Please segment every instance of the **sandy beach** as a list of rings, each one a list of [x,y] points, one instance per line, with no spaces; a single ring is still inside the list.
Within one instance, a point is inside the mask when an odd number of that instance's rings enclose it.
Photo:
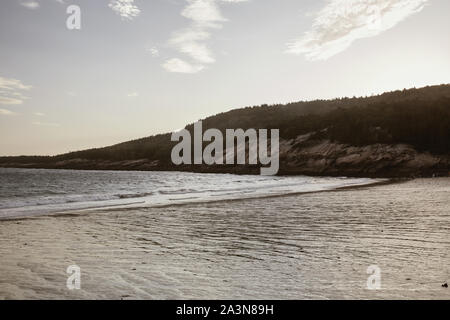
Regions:
[[[441,286],[450,280],[450,215],[450,178],[410,180],[406,182],[351,189],[268,198],[171,206],[158,208],[110,209],[24,219],[0,221],[0,299],[261,299],[348,299],[352,298],[397,299],[450,299],[450,290]],[[75,264],[81,268],[81,290],[69,290],[66,286],[67,277],[66,268]],[[367,290],[367,268],[376,264],[381,270],[381,290]]]

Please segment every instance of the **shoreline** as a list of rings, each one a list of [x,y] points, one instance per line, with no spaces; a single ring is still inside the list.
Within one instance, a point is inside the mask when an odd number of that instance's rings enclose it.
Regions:
[[[364,184],[338,187],[331,189],[308,191],[296,192],[280,194],[253,196],[255,197],[247,197],[238,199],[234,198],[228,199],[204,200],[181,203],[176,203],[157,205],[146,205],[138,206],[138,204],[145,204],[145,201],[137,201],[132,203],[112,205],[108,205],[96,207],[92,207],[81,209],[69,209],[61,211],[24,216],[20,216],[8,218],[0,218],[0,223],[3,221],[15,221],[33,219],[37,219],[41,217],[55,217],[74,216],[87,214],[90,212],[104,212],[127,211],[148,208],[148,209],[153,208],[159,209],[176,207],[177,208],[185,206],[206,204],[231,203],[246,201],[288,197],[292,197],[309,194],[343,191],[361,189],[368,186],[370,188],[383,185],[405,183],[414,179],[401,178],[403,179],[387,179],[384,181],[376,181]]]
[[[189,166],[161,166],[149,168],[145,168],[133,167],[134,168],[115,166],[110,167],[76,166],[58,166],[30,164],[24,165],[7,165],[0,163],[0,168],[13,169],[59,170],[88,171],[136,172],[177,172],[190,173],[213,174],[251,175],[260,175],[260,166],[255,166],[243,165],[239,167],[223,165],[224,166],[214,166],[198,165],[197,167]],[[450,168],[434,170],[430,169],[419,171],[412,170],[407,173],[393,169],[382,173],[373,173],[360,170],[339,170],[316,171],[295,168],[288,168],[280,167],[279,172],[275,176],[281,177],[286,176],[332,177],[362,178],[381,179],[404,179],[450,177]]]

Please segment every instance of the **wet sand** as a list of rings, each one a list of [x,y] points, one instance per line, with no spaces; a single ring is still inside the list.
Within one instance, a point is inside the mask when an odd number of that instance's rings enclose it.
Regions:
[[[110,209],[55,216],[45,216],[20,220],[0,221],[0,298],[5,299],[303,299],[450,299],[450,289],[440,286],[450,280],[450,178],[420,179],[400,183],[271,198],[172,206],[159,208]],[[81,269],[81,290],[69,290],[66,286],[67,275],[66,270],[69,265],[78,265]],[[369,265],[377,265],[381,270],[381,290],[367,290],[367,270]]]

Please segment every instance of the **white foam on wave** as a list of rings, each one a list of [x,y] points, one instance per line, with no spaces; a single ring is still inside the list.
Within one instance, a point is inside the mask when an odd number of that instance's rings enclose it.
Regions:
[[[98,171],[51,170],[17,169],[0,169],[0,176],[5,183],[0,188],[0,219],[23,217],[71,211],[115,207],[151,207],[193,203],[254,198],[331,190],[345,187],[366,185],[382,181],[381,179],[292,176],[284,177],[277,176],[273,177],[249,175],[213,174],[204,174],[181,172],[144,172]]]

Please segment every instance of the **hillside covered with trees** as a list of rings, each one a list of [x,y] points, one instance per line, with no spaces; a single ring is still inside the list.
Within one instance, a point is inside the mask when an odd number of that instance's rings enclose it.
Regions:
[[[251,128],[280,129],[281,146],[280,153],[281,173],[289,173],[360,175],[383,176],[408,175],[407,163],[416,163],[412,175],[449,174],[450,136],[450,85],[441,85],[422,88],[390,92],[377,96],[291,103],[283,105],[266,105],[237,109],[203,119],[203,130],[210,128],[224,129]],[[175,143],[170,141],[170,134],[160,134],[107,147],[68,153],[51,157],[0,157],[0,166],[13,167],[73,168],[85,169],[176,170],[211,171],[207,168],[175,167],[171,164],[170,157],[171,150]],[[378,152],[384,148],[392,148],[385,156],[376,154],[387,162],[378,170],[379,163],[370,164],[371,159],[367,158],[363,168],[350,171],[344,167],[340,168],[338,158],[351,156],[348,152],[370,153],[369,146]],[[310,148],[325,144],[336,147],[312,155],[306,151]],[[313,165],[314,170],[308,169],[308,163],[318,160],[320,157],[324,167],[320,168]],[[405,151],[408,156],[401,164],[397,160],[405,156]],[[229,172],[230,168],[223,167],[217,171]],[[232,170],[230,172],[246,172],[247,170]],[[194,126],[190,124],[186,128],[192,131]]]

